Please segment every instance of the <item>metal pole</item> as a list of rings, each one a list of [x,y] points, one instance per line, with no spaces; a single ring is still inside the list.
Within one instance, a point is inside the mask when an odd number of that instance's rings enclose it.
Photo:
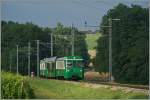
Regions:
[[[72,32],[71,30],[72,34],[72,56],[74,56],[74,26],[72,22]]]
[[[39,77],[39,40],[37,40],[37,77]]]
[[[112,79],[112,20],[119,21],[120,19],[115,18],[117,19],[113,19],[109,18],[108,20],[109,22],[109,26],[100,26],[103,27],[109,27],[109,80],[111,83]],[[97,26],[88,26],[89,27],[99,27]],[[86,23],[85,21],[85,25],[87,28],[87,21]]]
[[[30,76],[30,46],[31,48],[30,42],[28,42],[28,76]]]
[[[18,44],[17,46],[17,76],[18,74]]]
[[[53,55],[53,33],[51,33],[51,58]]]
[[[10,54],[9,53],[10,59],[10,71],[11,73],[11,68],[12,64],[11,63],[12,61],[11,52],[9,52]]]
[[[112,79],[112,20],[113,19],[109,18],[109,27],[110,25],[109,30],[109,80],[111,83]]]

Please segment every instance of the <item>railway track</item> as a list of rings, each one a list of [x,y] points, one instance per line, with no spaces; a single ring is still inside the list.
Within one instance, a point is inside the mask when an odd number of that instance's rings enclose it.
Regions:
[[[149,95],[150,90],[149,92],[149,86],[143,85],[134,85],[126,84],[114,83],[106,82],[94,81],[82,80],[78,81],[68,80],[61,79],[47,78],[40,78],[43,79],[48,79],[62,81],[68,83],[77,84],[84,87],[95,88],[107,88],[113,90],[113,91],[118,90],[124,91],[125,93],[129,93],[133,92],[138,93],[143,93],[147,95]]]
[[[120,90],[126,92],[124,93],[129,93],[133,92],[138,93],[143,93],[147,95],[149,95],[150,90],[149,92],[149,86],[141,85],[137,85],[123,84],[116,83],[102,82],[89,81],[85,80],[87,81],[83,80],[85,81],[72,81],[64,80],[64,82],[69,83],[78,84],[84,87],[95,88],[107,88],[115,91],[116,90]]]
[[[94,81],[90,81],[84,80],[84,82],[98,84],[108,85],[115,86],[126,87],[138,89],[142,89],[149,90],[149,86],[145,85],[136,85],[126,84],[114,83],[106,82]]]

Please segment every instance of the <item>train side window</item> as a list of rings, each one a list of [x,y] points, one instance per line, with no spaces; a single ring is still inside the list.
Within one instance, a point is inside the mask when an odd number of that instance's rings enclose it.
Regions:
[[[47,68],[49,70],[53,69],[52,68],[52,63],[50,62],[45,64],[47,65]]]
[[[65,61],[56,61],[56,69],[65,69],[64,62]]]
[[[55,63],[53,61],[52,65],[52,69],[55,69]]]
[[[83,61],[75,61],[75,65],[78,67],[83,67],[84,66]]]
[[[43,62],[41,63],[40,64],[40,70],[45,70],[45,63]]]

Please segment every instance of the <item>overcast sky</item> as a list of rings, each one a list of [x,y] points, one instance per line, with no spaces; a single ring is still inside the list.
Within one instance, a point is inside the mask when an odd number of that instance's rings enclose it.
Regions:
[[[85,29],[84,26],[84,21],[88,21],[86,22],[90,25],[97,25],[99,24],[101,20],[103,15],[106,14],[107,11],[115,6],[119,3],[122,3],[130,6],[132,4],[137,4],[142,6],[143,7],[148,7],[148,0],[2,0],[1,5],[1,11],[2,17],[1,15],[2,20],[10,21],[8,20],[10,20],[21,23],[29,22],[33,22],[33,23],[43,27],[55,27],[57,24],[57,22],[60,22],[66,26],[70,26],[72,22],[73,22],[75,26],[79,28],[80,30]],[[92,28],[87,28],[90,29],[94,29]]]

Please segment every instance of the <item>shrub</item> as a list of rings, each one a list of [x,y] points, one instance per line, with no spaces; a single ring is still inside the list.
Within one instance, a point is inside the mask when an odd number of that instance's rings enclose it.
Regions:
[[[34,98],[34,95],[33,90],[30,85],[28,80],[27,77],[24,77],[20,75],[16,75],[11,73],[5,72],[1,72],[1,77],[2,75],[1,80],[1,95],[3,99],[21,99]]]

